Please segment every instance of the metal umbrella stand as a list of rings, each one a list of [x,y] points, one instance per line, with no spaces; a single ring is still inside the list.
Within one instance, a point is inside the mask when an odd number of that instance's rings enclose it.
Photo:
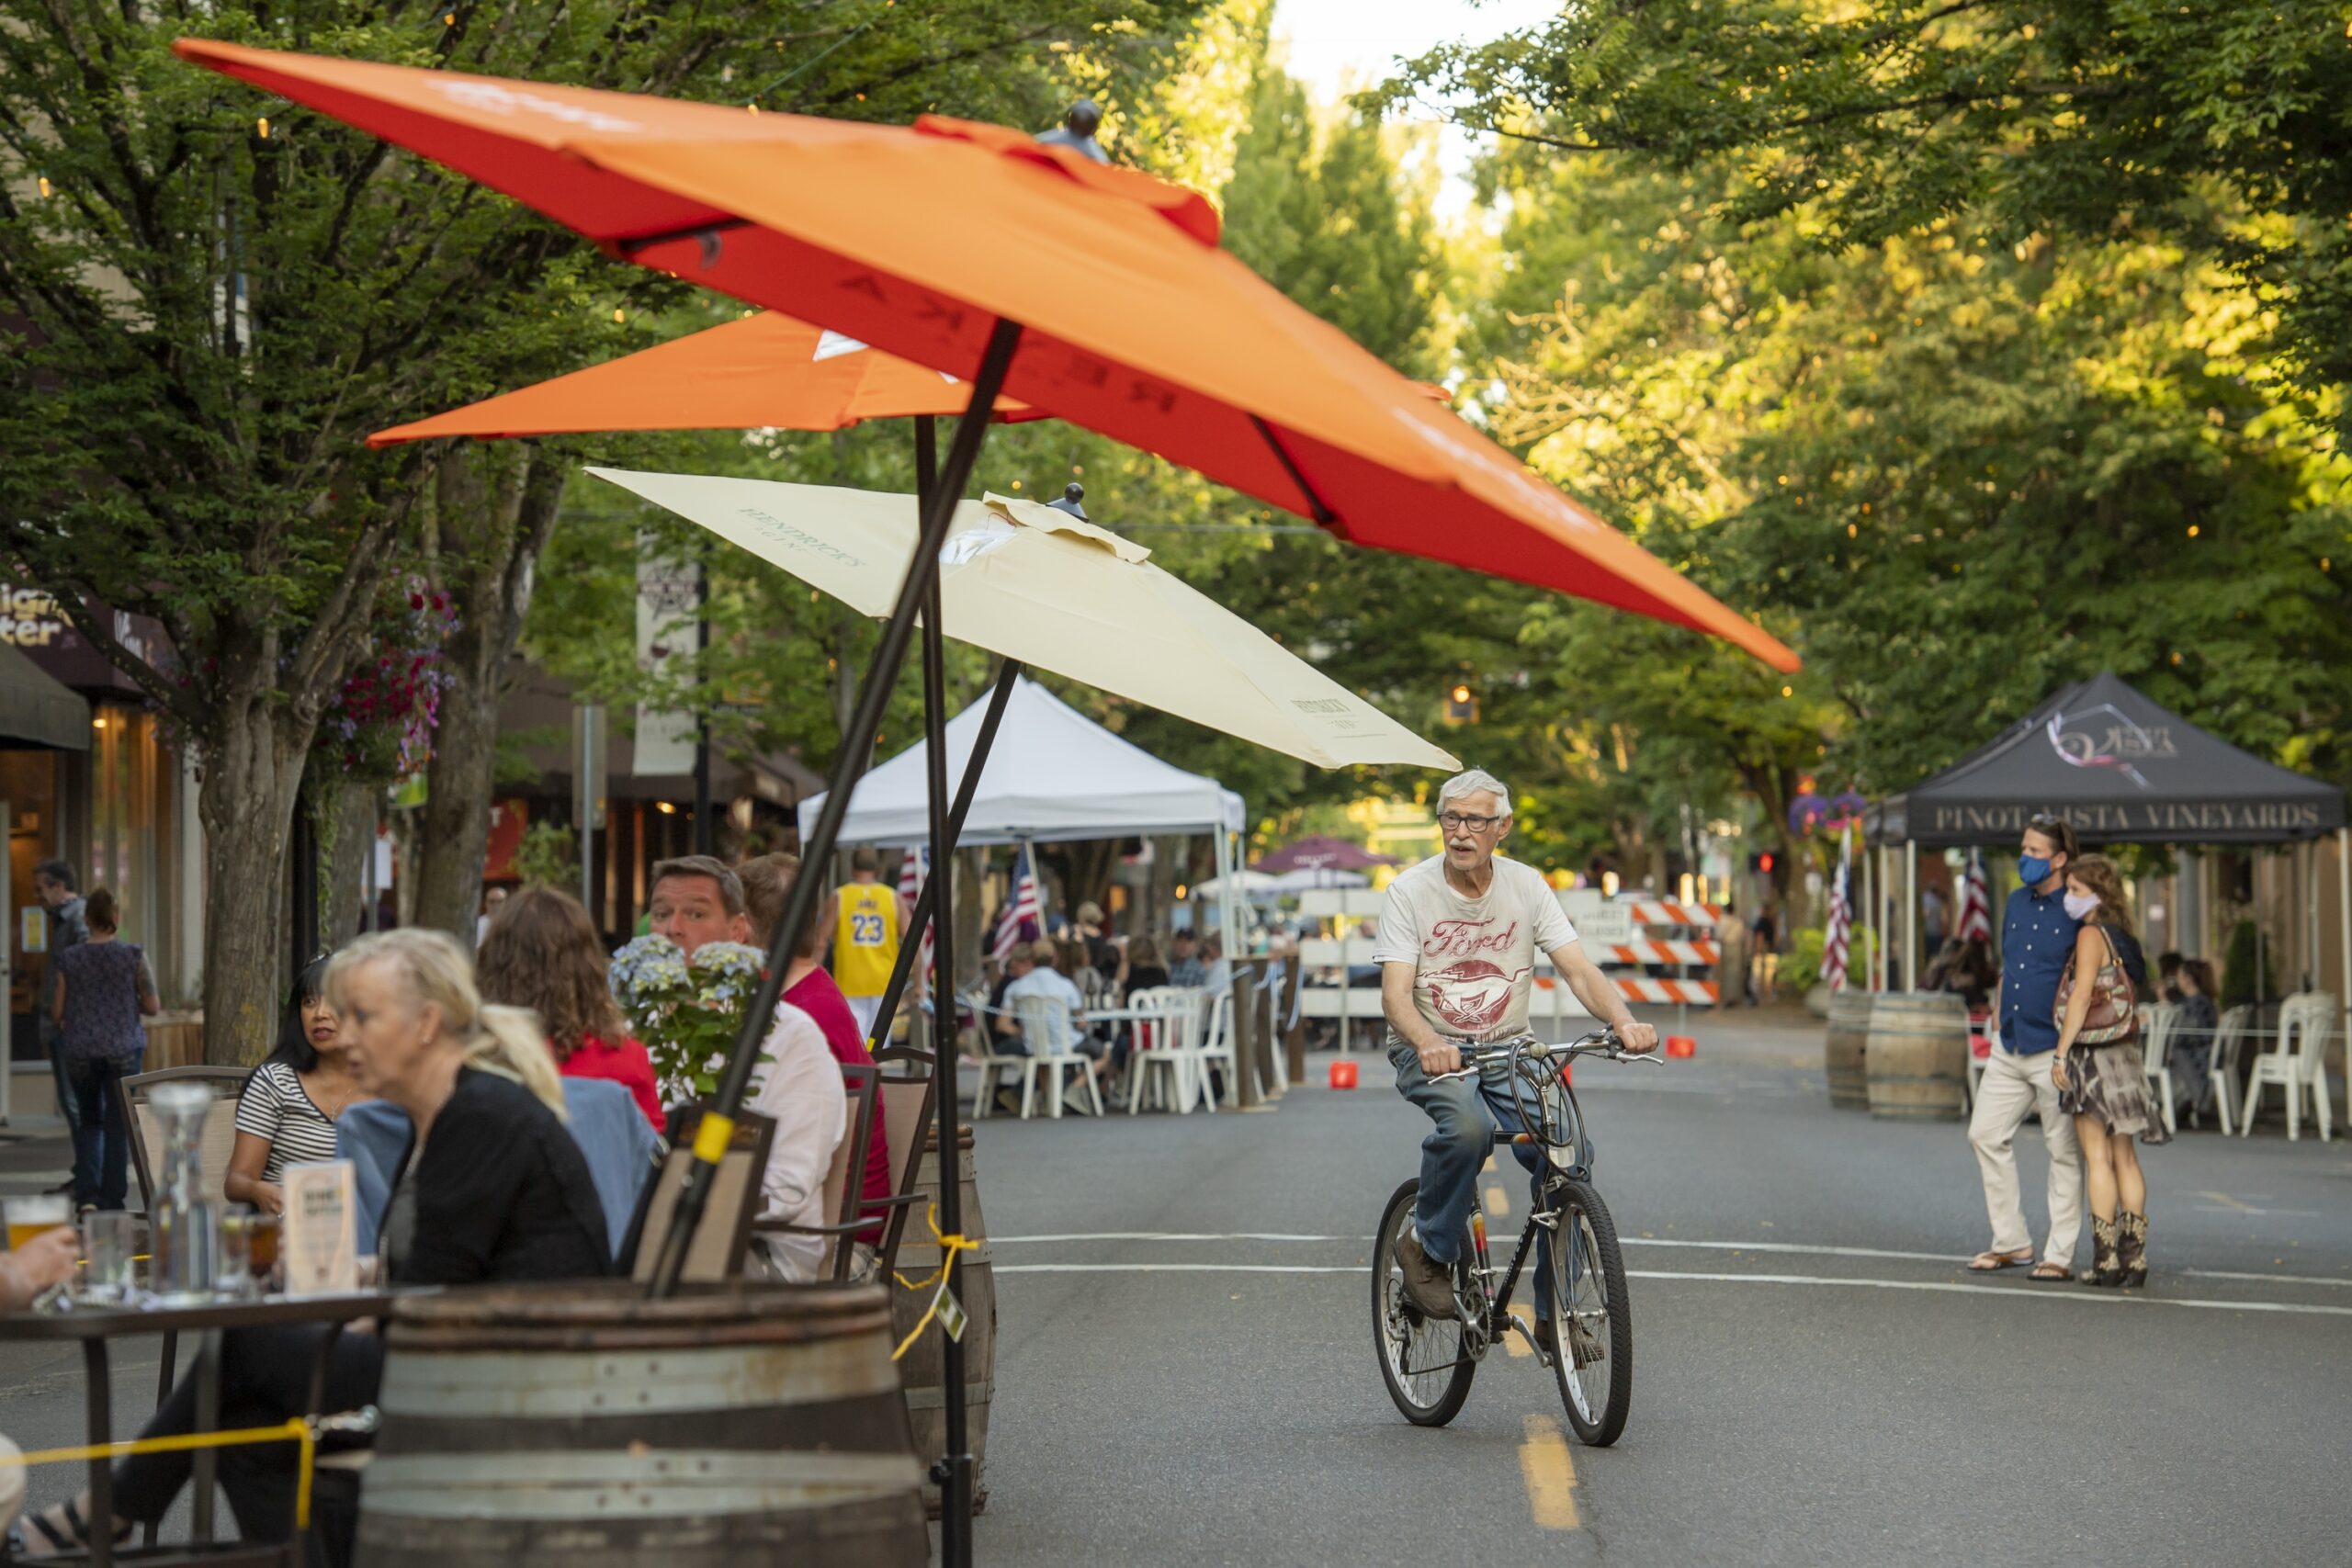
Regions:
[[[943,704],[936,700],[943,667],[937,635],[938,555],[986,434],[990,412],[1023,331],[1018,322],[998,320],[944,463],[923,490],[919,543],[869,668],[829,782],[827,799],[803,854],[804,864],[821,864],[832,851],[855,784],[864,770],[888,698],[903,664],[918,611],[928,605],[932,635],[926,639],[927,728],[933,757],[933,888],[945,890],[950,883],[948,803],[944,782]],[[662,1238],[649,1291],[657,1299],[675,1293],[692,1236],[708,1205],[712,1184],[732,1132],[731,1108],[741,1105],[777,1005],[797,938],[818,910],[821,878],[797,877],[775,932],[763,978],[698,1133],[669,1229]],[[949,1565],[969,1562],[972,1467],[962,1393],[964,1371],[960,1343],[952,1336],[944,1344],[946,1456],[943,1489],[942,1555]],[[938,1205],[944,1235],[961,1236],[959,1184],[943,1180]],[[956,1099],[951,1085],[943,1085],[939,1109],[942,1148],[955,1149]],[[942,972],[952,974],[952,921],[939,921],[938,952]],[[945,1261],[951,1286],[955,1252],[951,1245]]]

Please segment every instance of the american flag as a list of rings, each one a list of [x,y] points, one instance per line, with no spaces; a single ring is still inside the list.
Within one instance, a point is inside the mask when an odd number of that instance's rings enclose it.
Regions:
[[[911,908],[919,902],[923,884],[928,875],[927,847],[918,846],[904,856],[900,866],[898,893]],[[928,976],[933,964],[932,926],[928,922],[923,927],[915,974],[919,976]]]
[[[1843,989],[1847,981],[1849,930],[1850,923],[1849,881],[1851,860],[1851,830],[1840,833],[1840,860],[1835,878],[1825,942],[1821,975],[1833,993]]]
[[[1013,870],[1012,893],[1003,908],[994,936],[992,953],[1000,962],[1005,959],[1023,942],[1034,940],[1042,931],[1043,908],[1026,844],[1017,847]]]
[[[1989,883],[1980,851],[1972,850],[1962,882],[1956,934],[1962,942],[1979,941],[1991,942]]]

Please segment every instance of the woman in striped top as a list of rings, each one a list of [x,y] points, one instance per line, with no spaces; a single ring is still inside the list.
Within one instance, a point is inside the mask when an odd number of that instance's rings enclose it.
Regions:
[[[288,1164],[333,1160],[335,1156],[334,1122],[349,1105],[366,1099],[351,1071],[336,1014],[322,989],[329,958],[322,954],[305,968],[295,983],[276,1051],[249,1077],[237,1108],[235,1144],[224,1184],[225,1196],[275,1214],[283,1211],[282,1172]]]

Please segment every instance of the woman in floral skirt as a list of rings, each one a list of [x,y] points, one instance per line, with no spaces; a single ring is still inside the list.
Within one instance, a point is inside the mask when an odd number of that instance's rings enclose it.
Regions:
[[[2153,1145],[2169,1140],[2147,1082],[2135,1003],[2148,984],[2144,954],[2132,932],[2120,874],[2111,860],[2086,855],[2066,866],[2064,908],[2079,922],[2074,964],[2061,982],[2054,1004],[2060,1033],[2052,1072],[2063,1110],[2073,1114],[2082,1154],[2095,1242],[2094,1265],[2078,1275],[2079,1282],[2093,1286],[2142,1285],[2146,1281],[2147,1188],[2136,1156],[2134,1139]]]

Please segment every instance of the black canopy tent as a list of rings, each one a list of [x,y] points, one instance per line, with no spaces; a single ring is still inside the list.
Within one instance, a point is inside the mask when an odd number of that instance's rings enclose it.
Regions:
[[[2063,690],[1992,740],[1942,773],[1871,807],[1863,820],[1868,843],[1905,850],[1905,984],[1914,976],[1917,850],[2014,844],[2034,813],[2050,810],[2064,817],[2086,843],[2254,845],[2310,842],[2332,833],[2338,841],[2339,889],[2347,992],[2352,992],[2352,847],[2343,788],[2275,765],[2222,741],[2148,698],[2110,671]]]

